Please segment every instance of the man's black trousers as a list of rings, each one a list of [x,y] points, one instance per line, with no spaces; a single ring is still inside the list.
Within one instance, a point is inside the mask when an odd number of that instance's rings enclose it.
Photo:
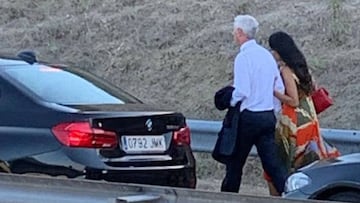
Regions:
[[[226,166],[226,175],[222,183],[221,191],[232,192],[238,192],[240,187],[243,167],[253,145],[255,145],[262,164],[263,168],[271,178],[276,188],[280,194],[283,192],[285,182],[287,175],[287,170],[284,164],[281,164],[278,153],[278,150],[275,144],[275,136],[274,138],[276,119],[273,111],[268,111],[254,112],[247,110],[245,110],[240,113],[240,117],[238,127],[238,132],[235,150],[232,158],[227,161]]]

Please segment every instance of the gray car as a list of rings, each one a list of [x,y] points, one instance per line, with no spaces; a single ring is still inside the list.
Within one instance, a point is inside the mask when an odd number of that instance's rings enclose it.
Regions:
[[[308,199],[327,200],[349,202],[360,202],[360,153],[351,154],[342,156],[336,158],[317,161],[299,170],[290,176],[289,176],[285,185],[285,191],[282,197],[296,199]]]

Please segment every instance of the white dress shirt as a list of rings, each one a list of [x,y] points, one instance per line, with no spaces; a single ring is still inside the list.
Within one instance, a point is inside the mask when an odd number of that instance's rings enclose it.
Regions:
[[[249,40],[242,45],[238,54],[235,59],[234,66],[234,85],[235,89],[232,94],[231,106],[235,106],[238,101],[241,101],[240,111],[246,109],[252,111],[267,111],[272,110],[279,111],[281,107],[279,101],[274,96],[274,91],[275,89],[283,93],[285,88],[276,62],[271,53],[263,47],[257,44],[255,40]]]

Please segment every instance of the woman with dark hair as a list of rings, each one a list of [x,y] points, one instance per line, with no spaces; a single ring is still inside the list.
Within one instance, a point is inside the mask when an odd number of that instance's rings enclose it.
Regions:
[[[280,71],[285,87],[285,94],[275,91],[274,94],[282,103],[282,111],[278,119],[275,136],[276,136],[276,142],[279,147],[280,156],[283,162],[288,169],[289,173],[316,160],[331,157],[339,156],[338,150],[325,142],[320,133],[319,123],[311,96],[313,89],[313,83],[305,57],[296,45],[293,39],[286,32],[276,32],[271,35],[269,39],[269,45],[272,50],[272,54],[278,63]],[[270,193],[272,195],[279,195],[273,186],[271,178],[265,174],[265,178],[268,182]]]

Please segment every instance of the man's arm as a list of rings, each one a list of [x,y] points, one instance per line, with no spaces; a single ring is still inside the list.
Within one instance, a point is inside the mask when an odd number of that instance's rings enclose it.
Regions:
[[[243,101],[244,99],[245,98],[249,96],[250,92],[250,85],[249,64],[247,58],[243,55],[238,54],[235,59],[234,64],[234,81],[233,85],[235,89],[234,90],[232,94],[232,96],[230,104],[234,107],[239,101]]]
[[[280,74],[280,71],[277,71],[275,77],[274,88],[274,111],[277,113],[281,111],[281,102],[275,95],[277,94],[276,92],[283,94],[285,93],[285,87],[282,78]]]
[[[280,71],[277,71],[275,77],[274,90],[282,94],[285,94],[285,88],[282,77],[281,78]]]

